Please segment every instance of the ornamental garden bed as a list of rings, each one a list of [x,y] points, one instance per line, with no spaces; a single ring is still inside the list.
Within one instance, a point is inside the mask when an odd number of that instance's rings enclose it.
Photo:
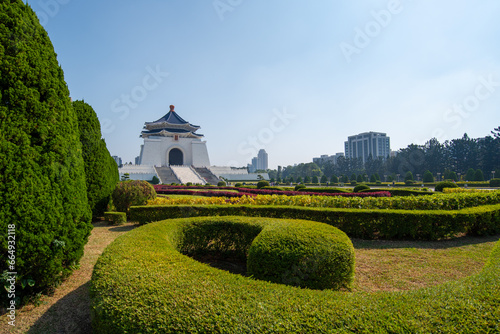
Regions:
[[[234,275],[198,262],[183,254],[196,252],[198,248],[192,245],[209,245],[215,250],[229,249],[233,255],[245,250],[262,232],[262,226],[276,220],[260,218],[207,217],[203,218],[175,219],[145,225],[123,236],[106,249],[95,267],[91,289],[94,333],[146,333],[239,332],[243,333],[308,332],[420,332],[424,333],[439,332],[498,332],[500,289],[500,242],[497,243],[481,273],[463,279],[429,288],[397,293],[391,292],[368,293],[300,288]],[[209,241],[206,233],[184,233],[187,225],[199,232],[204,220],[234,223],[234,228],[223,227],[219,231],[229,231],[234,237],[216,237]],[[300,278],[306,270],[291,270]],[[187,242],[193,236],[205,238]],[[236,227],[243,226],[244,232]]]

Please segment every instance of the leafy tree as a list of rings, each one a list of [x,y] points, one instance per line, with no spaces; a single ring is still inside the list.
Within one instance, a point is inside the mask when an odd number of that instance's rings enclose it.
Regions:
[[[151,181],[152,184],[155,185],[159,184],[160,183],[160,179],[155,175],[154,175]]]
[[[311,178],[308,176],[307,175],[304,179],[304,183],[310,183],[311,182]]]
[[[423,174],[423,182],[426,183],[430,183],[434,182],[434,177],[432,173],[428,170]]]
[[[475,181],[485,181],[483,172],[479,169],[478,168],[475,172],[474,182]]]
[[[332,183],[337,183],[339,182],[339,178],[335,175],[332,175],[330,180],[331,180]]]
[[[356,175],[357,174],[353,173],[350,178],[351,181],[356,181],[357,180]]]
[[[370,182],[375,183],[377,180],[375,176],[375,174],[372,174],[370,177]]]
[[[466,181],[474,181],[475,179],[475,170],[473,168],[469,168],[466,174]]]
[[[413,175],[411,171],[407,171],[409,172],[406,172],[404,181],[405,180],[406,181],[413,181],[414,179]]]
[[[312,183],[316,184],[319,183],[318,175],[317,177],[316,175],[312,177]]]
[[[296,181],[298,182],[296,183],[302,183],[302,178],[299,176]]]
[[[358,182],[363,182],[364,180],[363,181],[363,176],[360,174],[358,174],[356,180]]]
[[[71,104],[77,115],[85,169],[88,201],[94,217],[102,216],[106,210],[111,198],[111,195],[119,179],[118,169],[115,161],[111,156],[102,137],[100,127],[100,123],[95,112],[91,106],[83,101],[76,101]]]
[[[321,179],[320,180],[321,183],[327,183],[328,181],[328,179],[326,175],[322,175]],[[314,177],[313,179],[313,184],[314,182]]]
[[[21,0],[0,1],[0,228],[3,237],[11,226],[15,226],[16,244],[16,297],[22,302],[38,292],[48,291],[70,273],[83,254],[83,249],[92,228],[91,213],[87,198],[84,165],[76,115],[72,107],[67,86],[51,42],[33,10]],[[7,238],[1,237],[0,242],[0,272],[10,271],[7,260],[8,249]],[[6,289],[1,289],[0,302],[7,302]]]
[[[454,171],[446,170],[445,171],[444,176],[445,180],[451,180],[458,181],[458,177],[456,173]]]

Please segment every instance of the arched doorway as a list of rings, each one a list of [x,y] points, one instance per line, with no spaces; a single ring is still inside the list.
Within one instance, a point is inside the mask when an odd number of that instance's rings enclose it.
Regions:
[[[184,164],[183,157],[183,152],[179,149],[175,148],[169,151],[169,165],[182,165]]]

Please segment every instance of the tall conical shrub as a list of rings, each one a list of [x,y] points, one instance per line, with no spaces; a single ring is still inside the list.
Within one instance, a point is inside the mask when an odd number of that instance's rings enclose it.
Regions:
[[[115,161],[111,156],[101,135],[100,123],[94,109],[88,104],[83,101],[75,101],[72,104],[78,119],[78,124],[79,130],[85,169],[88,200],[94,217],[102,216],[106,210],[111,198],[111,195],[119,179],[118,167]]]
[[[0,0],[0,237],[0,269],[4,281],[7,275],[15,276],[15,295],[19,302],[35,293],[48,290],[58,283],[76,265],[83,254],[83,249],[91,230],[91,214],[87,199],[82,153],[76,116],[72,107],[67,86],[50,40],[32,9],[21,0]],[[8,261],[8,240],[4,237],[9,226],[15,226],[15,265]],[[2,288],[0,296],[4,303],[7,297],[6,290]]]

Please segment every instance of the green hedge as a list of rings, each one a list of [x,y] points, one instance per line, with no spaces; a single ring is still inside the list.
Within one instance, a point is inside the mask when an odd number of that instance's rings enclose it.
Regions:
[[[391,196],[418,196],[433,195],[436,193],[431,191],[416,190],[400,188],[387,187],[389,188],[380,188],[378,189],[374,188],[364,191],[360,191],[363,192],[372,192],[387,191],[391,193]]]
[[[116,225],[121,225],[127,222],[126,212],[105,212],[104,215],[104,219],[109,222],[111,222]]]
[[[92,317],[94,333],[286,333],[493,333],[499,331],[500,307],[500,242],[497,243],[486,265],[479,274],[433,287],[405,292],[356,293],[303,289],[251,279],[213,268],[181,254],[176,248],[182,236],[179,232],[179,219],[142,226],[120,237],[105,250],[95,266],[91,283]]]
[[[287,221],[278,223],[274,222],[266,227],[255,239],[249,249],[247,268],[252,277],[272,282],[314,289],[334,289],[349,288],[354,278],[354,249],[352,243],[345,233],[329,225],[308,221]]]
[[[351,237],[370,239],[410,239],[433,240],[451,237],[464,233],[474,235],[480,235],[495,234],[500,232],[500,204],[451,211],[439,210],[400,210],[338,209],[280,206],[221,205],[177,206],[144,206],[130,207],[130,220],[143,224],[170,218],[176,218],[204,216],[232,216],[236,215],[309,220],[321,222],[337,227]]]
[[[311,192],[320,193],[347,193],[352,192],[352,189],[339,188],[331,187],[327,187],[325,188],[307,188],[299,189],[299,191]]]

